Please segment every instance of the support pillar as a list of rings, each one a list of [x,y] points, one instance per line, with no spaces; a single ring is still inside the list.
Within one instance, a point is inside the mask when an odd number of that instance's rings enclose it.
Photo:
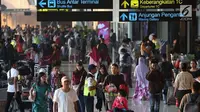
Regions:
[[[190,43],[191,41],[190,36],[190,32],[191,34],[190,30],[191,26],[190,28],[191,22],[187,21],[187,53],[191,52],[190,51]]]
[[[133,37],[132,34],[133,27],[132,22],[129,22],[128,25],[128,38],[132,40]]]

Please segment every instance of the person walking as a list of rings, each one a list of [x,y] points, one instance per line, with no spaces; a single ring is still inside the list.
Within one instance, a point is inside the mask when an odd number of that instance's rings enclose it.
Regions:
[[[44,69],[40,69],[39,75],[37,79],[37,82],[33,84],[31,90],[30,88],[31,97],[35,97],[35,99],[33,103],[32,110],[32,112],[48,112],[48,105],[47,103],[48,97],[47,97],[51,91],[50,85],[48,84],[47,79],[46,71]],[[51,98],[53,97],[50,94]]]
[[[85,35],[81,40],[81,47],[80,45],[81,49],[80,47],[81,55],[81,59],[83,63],[86,63],[86,59],[85,58],[87,57],[85,57],[87,49],[87,36]]]
[[[174,85],[175,89],[174,90],[174,96],[177,98],[178,104],[177,106],[179,106],[180,103],[183,96],[188,93],[191,93],[192,86],[194,81],[192,74],[190,74],[187,70],[187,63],[182,63],[182,61],[180,65],[181,71],[176,77]]]
[[[119,90],[120,86],[120,85],[125,84],[124,78],[123,75],[120,75],[119,66],[116,64],[112,64],[111,67],[111,71],[112,75],[109,75],[105,78],[104,87],[106,91],[105,94],[106,102],[108,106],[108,109],[106,110],[110,110],[112,109],[112,105],[116,96],[117,96],[117,91]]]
[[[70,33],[70,38],[68,40],[69,56],[69,61],[71,64],[74,60],[75,62],[75,54],[76,48],[75,50],[76,44],[75,37],[73,36],[73,32]]]
[[[85,108],[84,97],[83,92],[85,77],[86,79],[87,74],[86,70],[85,70],[82,62],[81,61],[76,64],[76,68],[74,72],[73,70],[72,77],[72,86],[76,93],[77,93],[79,100],[78,111],[81,112],[85,112]]]
[[[164,80],[163,76],[159,70],[157,68],[157,62],[156,60],[152,60],[151,63],[150,68],[150,72],[146,75],[146,79],[149,81],[149,85],[150,99],[150,108],[151,112],[159,112],[160,104],[160,97],[162,90],[164,86]]]
[[[192,60],[191,59],[190,64],[191,69],[188,71],[192,74],[193,78],[197,78],[200,74],[200,71],[197,67],[197,61],[196,60]]]
[[[136,77],[136,83],[135,92],[133,96],[134,99],[145,100],[145,99],[149,99],[149,93],[148,89],[149,85],[148,83],[149,83],[147,79],[145,78],[147,73],[149,72],[149,69],[145,63],[145,61],[144,57],[140,57],[139,60],[139,62],[135,69],[134,73]]]
[[[164,88],[162,94],[163,92],[163,100],[166,105],[167,101],[167,98],[168,88],[172,86],[172,82],[174,82],[175,78],[174,80],[174,75],[172,70],[173,68],[173,66],[171,62],[167,61],[166,56],[166,54],[163,54],[162,57],[162,61],[163,62],[159,63],[160,72],[161,71],[164,78],[165,82]]]
[[[199,105],[200,101],[200,83],[198,82],[194,82],[193,84],[192,93],[191,93],[184,95],[182,99],[179,107],[180,111],[181,112],[185,112],[187,108],[184,107],[188,104],[191,104],[191,102],[195,104]],[[194,107],[190,105],[188,107],[192,108]],[[193,110],[193,112],[197,112],[195,111]]]
[[[61,73],[60,69],[60,65],[56,63],[53,65],[53,68],[51,72],[51,74],[48,80],[51,87],[51,92],[53,97],[55,90],[56,90],[61,87],[61,79],[64,75],[65,77],[65,74]],[[48,102],[49,104],[49,112],[53,112],[53,102],[51,98],[50,97]]]
[[[96,66],[93,64],[92,64],[88,66],[89,73],[88,74],[86,77],[84,85],[84,96],[85,104],[87,112],[94,112],[94,97],[96,94],[96,83],[94,74],[97,72]]]
[[[108,48],[106,44],[104,42],[104,37],[103,39],[102,35],[100,35],[100,42],[97,46],[97,47],[99,54],[99,55],[101,59],[101,64],[103,64],[108,68],[111,62],[111,60],[108,52]]]
[[[78,103],[77,105],[78,101],[78,97],[75,91],[71,88],[70,89],[70,84],[71,82],[69,78],[70,77],[65,76],[64,77],[63,76],[61,80],[62,86],[62,87],[56,90],[54,94],[53,101],[54,102],[53,107],[53,112],[78,112],[78,105],[77,107]]]
[[[106,77],[107,75],[108,77],[108,73],[105,65],[100,65],[99,71],[97,77],[97,95],[96,93],[97,98],[96,109],[99,109],[97,110],[102,111],[102,109],[103,103],[107,109],[107,106],[105,102],[105,98],[103,85]]]
[[[18,83],[18,78],[19,72],[16,68],[16,60],[12,60],[11,63],[12,67],[7,73],[7,79],[10,81],[8,81],[7,96],[7,101],[5,109],[5,112],[9,112],[9,108],[11,103],[13,99],[13,98],[17,101],[19,108],[21,112],[24,112],[24,108],[23,107],[21,98],[21,94],[19,90],[18,84],[17,81]]]
[[[132,70],[131,67],[132,69],[132,64],[133,60],[131,56],[124,47],[123,49],[122,47],[121,52],[120,56],[122,58],[119,60],[120,64],[121,72],[124,76],[125,82],[130,86],[128,87],[132,88],[132,84],[131,75]]]
[[[95,66],[99,66],[100,64],[100,59],[101,61],[100,55],[98,51],[97,47],[93,47],[91,52],[89,54],[90,57],[89,64],[94,64]]]

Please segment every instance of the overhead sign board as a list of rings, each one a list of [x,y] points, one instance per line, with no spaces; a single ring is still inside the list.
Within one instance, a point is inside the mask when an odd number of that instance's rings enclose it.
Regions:
[[[120,4],[119,4],[120,9],[151,9],[166,8],[179,8],[181,4],[182,5],[192,5],[193,8],[196,8],[196,0],[120,0]]]
[[[48,12],[37,13],[37,21],[112,21],[112,13],[111,11],[107,12],[64,12],[66,11],[61,12],[61,11],[58,12],[54,11],[56,12],[52,12],[46,11]]]
[[[75,12],[71,9],[113,9],[113,0],[37,0],[37,20],[40,21],[112,21],[112,11],[108,11],[96,12],[90,11],[88,12],[84,10],[84,11]]]
[[[192,17],[196,17],[192,15],[195,15],[195,12],[192,11],[191,7],[186,6],[182,6],[180,9],[180,11],[172,11],[168,12],[170,11],[153,12],[127,12],[129,11],[125,12],[123,11],[119,12],[119,21],[126,22],[137,22],[152,21],[156,22],[161,21],[192,21]],[[189,8],[187,9],[189,10],[185,10],[185,7]]]
[[[46,8],[65,9],[63,8],[68,9],[96,9],[94,8],[99,9],[113,9],[113,0],[37,0],[37,8],[39,9],[43,8],[48,9]]]

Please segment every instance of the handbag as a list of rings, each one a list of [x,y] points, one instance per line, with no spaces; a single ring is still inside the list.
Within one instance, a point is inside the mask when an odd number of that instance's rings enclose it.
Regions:
[[[33,89],[32,88],[29,92],[29,95],[28,100],[31,100],[29,101],[34,102],[36,98],[36,91]],[[35,88],[34,86],[33,88]]]
[[[75,91],[76,92],[77,92],[79,88],[81,81],[79,84],[75,85],[72,86],[72,87]],[[80,80],[82,80],[83,76],[85,72],[84,70],[81,76]]]
[[[11,69],[9,72],[8,84],[11,85],[15,84],[14,83],[14,79],[15,78],[11,77]]]

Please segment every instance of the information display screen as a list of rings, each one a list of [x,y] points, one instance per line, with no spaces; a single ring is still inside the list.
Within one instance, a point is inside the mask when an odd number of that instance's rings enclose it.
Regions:
[[[112,12],[51,12],[47,11],[49,12],[41,12],[37,14],[37,20],[40,21],[112,21]]]

